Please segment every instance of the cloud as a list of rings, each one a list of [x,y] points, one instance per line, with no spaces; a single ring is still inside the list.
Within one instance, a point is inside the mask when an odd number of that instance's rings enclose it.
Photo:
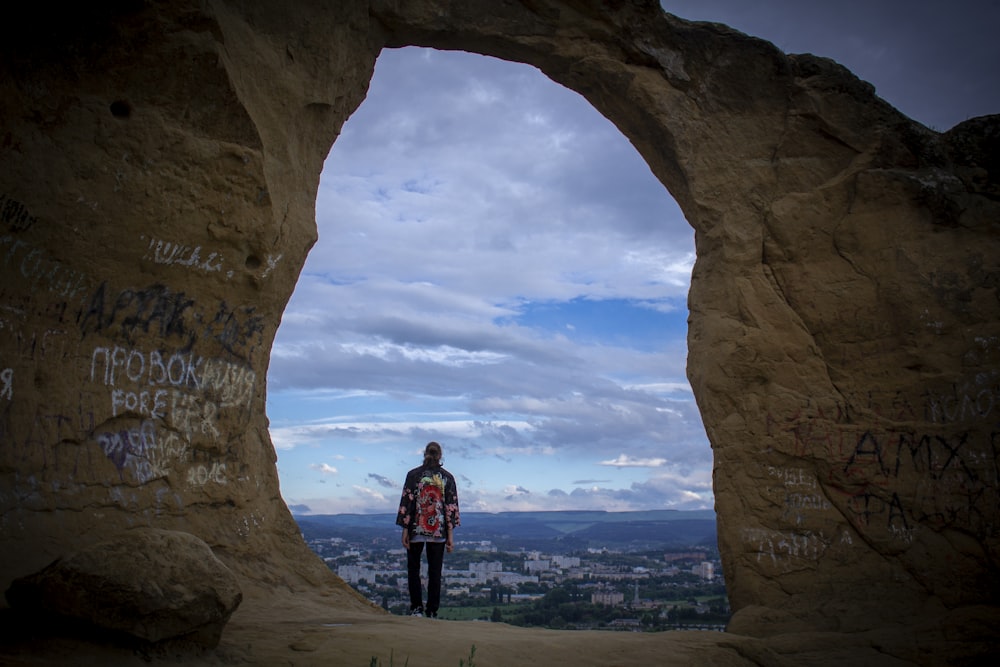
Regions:
[[[352,488],[361,498],[367,501],[383,504],[383,505],[388,502],[387,498],[379,491],[366,487],[358,485],[353,485]]]
[[[617,467],[642,467],[651,468],[662,467],[667,463],[667,459],[663,458],[634,458],[625,454],[620,454],[616,459],[601,461],[598,465]]]
[[[325,475],[338,475],[338,469],[325,463],[321,464],[310,464],[310,468],[318,471]]]
[[[310,514],[312,511],[308,505],[302,504],[294,504],[288,506],[293,515],[301,515]]]
[[[373,473],[369,473],[367,476],[368,479],[372,479],[380,486],[386,488],[393,489],[397,488],[397,484],[392,480],[384,476]]]
[[[568,493],[562,489],[554,488],[543,494],[517,493],[517,486],[509,486],[497,492],[482,489],[470,490],[462,495],[462,507],[468,511],[498,512],[503,511],[576,510],[631,511],[649,509],[675,509],[680,510],[711,509],[714,503],[711,484],[711,469],[693,471],[689,476],[670,471],[655,475],[646,481],[633,483],[625,488],[608,488],[597,485],[574,489]]]

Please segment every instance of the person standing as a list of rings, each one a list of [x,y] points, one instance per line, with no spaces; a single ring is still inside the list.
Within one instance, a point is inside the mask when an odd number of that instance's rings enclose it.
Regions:
[[[436,618],[440,604],[441,578],[444,553],[454,551],[453,532],[460,522],[457,486],[453,475],[442,467],[442,448],[438,442],[430,442],[425,446],[423,463],[406,474],[396,524],[402,527],[402,543],[407,552],[407,568],[411,615]],[[428,569],[427,604],[423,605],[423,595],[420,573],[421,556],[426,546]]]

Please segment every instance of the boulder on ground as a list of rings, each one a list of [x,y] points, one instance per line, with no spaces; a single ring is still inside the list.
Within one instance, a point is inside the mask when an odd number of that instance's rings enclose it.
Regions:
[[[83,623],[152,643],[175,639],[185,639],[207,647],[216,647],[226,623],[242,600],[242,593],[235,576],[215,555],[205,542],[190,533],[139,527],[55,561],[39,572],[14,580],[5,595],[12,608],[64,621]]]

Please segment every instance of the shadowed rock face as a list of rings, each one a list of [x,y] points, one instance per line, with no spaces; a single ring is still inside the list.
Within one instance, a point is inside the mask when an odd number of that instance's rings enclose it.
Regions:
[[[139,525],[186,531],[204,539],[248,587],[341,586],[306,549],[279,494],[274,451],[267,432],[264,379],[274,332],[316,232],[313,207],[322,162],[346,117],[361,103],[380,48],[410,45],[467,50],[533,64],[556,81],[581,93],[628,137],[678,202],[696,232],[697,259],[691,289],[688,372],[714,452],[719,538],[737,633],[896,629],[903,638],[890,649],[903,659],[923,660],[957,639],[970,655],[982,649],[1000,592],[998,525],[1000,445],[1000,177],[997,117],[973,119],[942,135],[914,123],[874,96],[871,87],[828,59],[783,54],[771,45],[716,25],[688,23],[660,12],[657,2],[588,0],[299,2],[218,2],[164,7],[125,2],[74,17],[28,16],[0,43],[0,587],[112,532]]]

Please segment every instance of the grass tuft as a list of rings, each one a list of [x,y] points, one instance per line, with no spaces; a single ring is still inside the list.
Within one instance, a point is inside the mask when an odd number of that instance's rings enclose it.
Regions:
[[[459,667],[475,667],[474,660],[476,649],[475,645],[473,644],[470,649],[467,663],[464,659],[459,659]],[[376,656],[371,656],[369,667],[382,667],[381,660]],[[393,667],[394,657],[393,650],[390,650],[390,655],[388,667]],[[408,667],[408,656],[403,666]]]

